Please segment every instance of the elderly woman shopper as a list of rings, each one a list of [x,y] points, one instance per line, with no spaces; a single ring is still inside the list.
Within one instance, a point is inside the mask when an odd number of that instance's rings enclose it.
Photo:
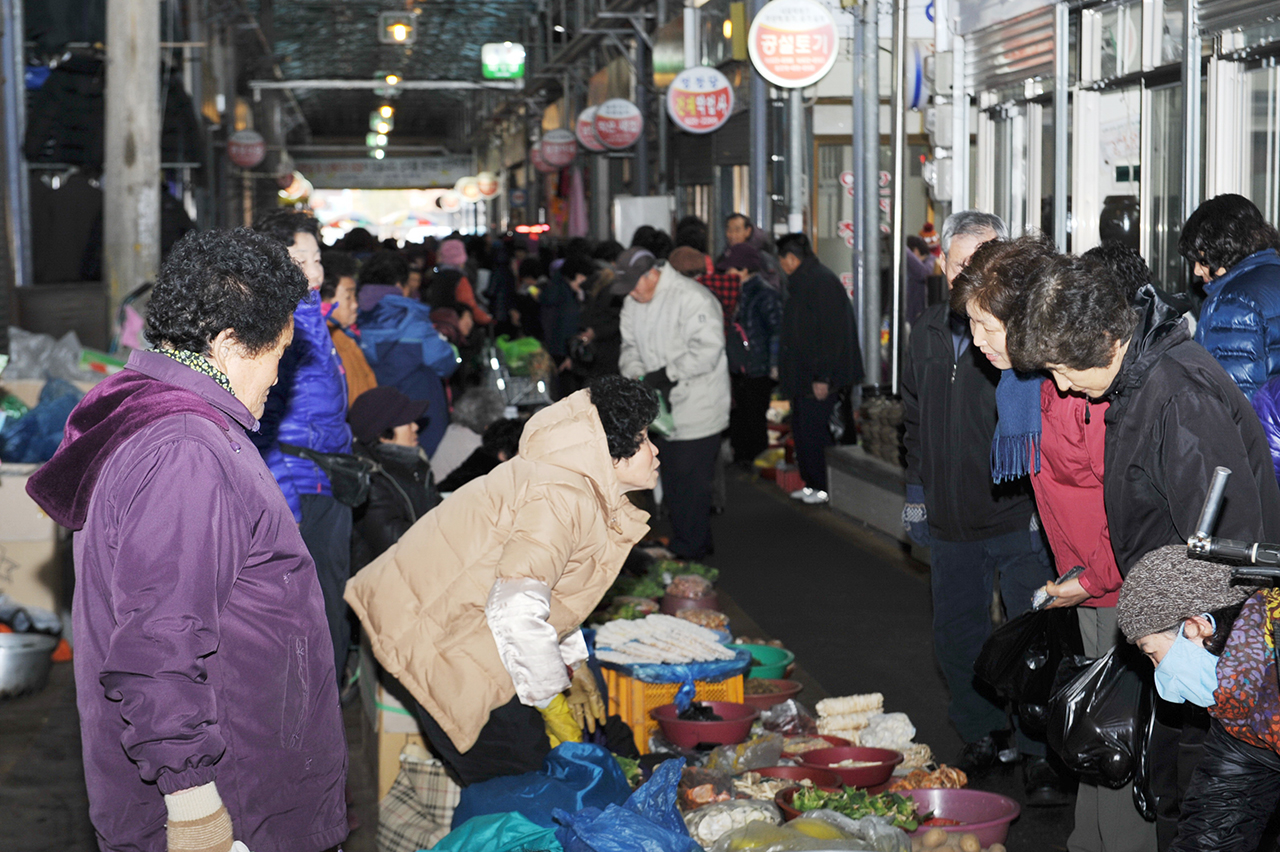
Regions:
[[[551,747],[546,730],[563,722],[576,707],[577,724],[605,720],[580,627],[613,582],[633,545],[647,532],[647,515],[630,504],[626,492],[654,487],[659,460],[645,430],[658,412],[654,394],[637,381],[604,376],[590,387],[534,414],[524,431],[518,456],[459,489],[407,531],[398,543],[349,581],[346,597],[368,631],[375,656],[419,703],[422,728],[448,770],[462,785],[540,769]]]
[[[160,273],[150,302],[147,335],[160,349],[133,352],[125,369],[101,382],[72,412],[60,450],[30,481],[27,489],[52,518],[79,533],[74,537],[76,582],[73,610],[76,686],[91,816],[102,850],[228,850],[236,838],[257,852],[319,852],[343,841],[348,829],[343,791],[347,758],[329,635],[316,571],[285,498],[248,436],[258,425],[281,355],[293,336],[293,311],[307,291],[307,280],[281,243],[247,230],[190,234],[175,246]]]
[[[1183,545],[1167,546],[1144,556],[1128,575],[1119,599],[1119,624],[1125,635],[1155,664],[1155,684],[1162,698],[1172,702],[1185,702],[1206,708],[1213,720],[1204,744],[1204,756],[1191,778],[1171,852],[1251,852],[1257,848],[1280,799],[1280,698],[1274,637],[1280,612],[1280,591],[1232,584],[1231,567],[1193,559]]]
[[[1280,541],[1280,497],[1263,428],[1243,394],[1213,357],[1191,339],[1185,322],[1147,286],[1134,301],[1130,285],[1114,276],[1101,275],[1090,261],[1065,256],[1053,258],[1030,277],[1024,297],[1007,321],[1006,343],[1013,368],[1025,372],[1047,369],[1059,390],[1095,402],[1106,401],[1103,496],[1113,552],[1122,578],[1144,554],[1166,545],[1184,543],[1192,535],[1216,465],[1233,469],[1216,535],[1247,541]],[[1159,718],[1151,747],[1159,845],[1166,850],[1171,842],[1185,785],[1172,782],[1188,777],[1199,758],[1208,721],[1202,712],[1184,708]]]

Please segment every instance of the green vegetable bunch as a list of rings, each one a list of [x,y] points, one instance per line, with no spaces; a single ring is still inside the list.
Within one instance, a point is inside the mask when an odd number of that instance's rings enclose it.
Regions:
[[[606,598],[610,600],[616,597],[625,596],[655,599],[663,596],[665,592],[665,586],[653,578],[647,577],[619,577],[607,593]]]
[[[830,809],[854,819],[870,816],[880,816],[891,820],[894,826],[908,832],[916,830],[919,826],[919,817],[914,799],[894,793],[885,793],[870,795],[864,790],[846,787],[839,793],[813,787],[796,790],[791,806],[802,812],[820,809]]]
[[[691,574],[703,577],[709,582],[714,583],[718,580],[719,572],[716,568],[695,562],[686,562],[675,560],[657,560],[648,572],[648,577],[662,584],[664,588],[676,576],[682,574]]]

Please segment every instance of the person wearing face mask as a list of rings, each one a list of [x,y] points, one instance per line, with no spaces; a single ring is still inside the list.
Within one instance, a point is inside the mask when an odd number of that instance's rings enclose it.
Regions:
[[[1280,591],[1232,584],[1231,567],[1192,558],[1184,545],[1169,545],[1145,555],[1130,572],[1121,591],[1118,607],[1120,630],[1154,663],[1156,688],[1163,700],[1205,707],[1212,718],[1202,758],[1190,779],[1171,852],[1251,852],[1256,849],[1280,798],[1280,686],[1277,682],[1275,634],[1280,612]]]
[[[58,453],[29,478],[28,492],[50,517],[74,531],[75,596],[72,605],[76,690],[89,814],[102,852],[228,852],[236,839],[255,851],[322,852],[343,841],[349,831],[343,789],[347,771],[347,752],[324,604],[316,570],[287,502],[248,437],[259,424],[282,356],[294,338],[294,313],[307,291],[307,279],[281,243],[249,230],[193,232],[176,244],[160,270],[148,307],[147,336],[157,349],[132,351],[126,368],[100,382],[72,411]]]

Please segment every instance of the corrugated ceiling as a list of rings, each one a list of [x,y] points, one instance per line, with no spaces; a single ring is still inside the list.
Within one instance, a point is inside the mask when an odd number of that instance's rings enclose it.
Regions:
[[[377,72],[396,72],[408,80],[480,80],[480,48],[486,42],[518,39],[530,12],[531,0],[426,0],[409,5],[418,11],[416,42],[407,46],[381,44],[378,40],[378,13],[385,11],[405,12],[404,0],[271,0],[276,58],[286,79],[374,79]],[[468,114],[474,115],[477,93],[455,92],[405,91],[396,100],[394,141],[462,144]],[[362,138],[368,130],[369,115],[383,100],[370,90],[299,90],[295,93],[310,127],[313,140]],[[248,0],[251,11],[261,15],[261,0]]]

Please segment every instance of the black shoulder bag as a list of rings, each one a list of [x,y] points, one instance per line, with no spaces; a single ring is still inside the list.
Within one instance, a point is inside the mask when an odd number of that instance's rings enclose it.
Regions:
[[[357,507],[366,502],[371,487],[372,477],[381,467],[372,460],[345,453],[325,453],[298,446],[280,442],[279,446],[284,453],[305,459],[317,465],[329,478],[334,498],[340,502],[351,507]]]

